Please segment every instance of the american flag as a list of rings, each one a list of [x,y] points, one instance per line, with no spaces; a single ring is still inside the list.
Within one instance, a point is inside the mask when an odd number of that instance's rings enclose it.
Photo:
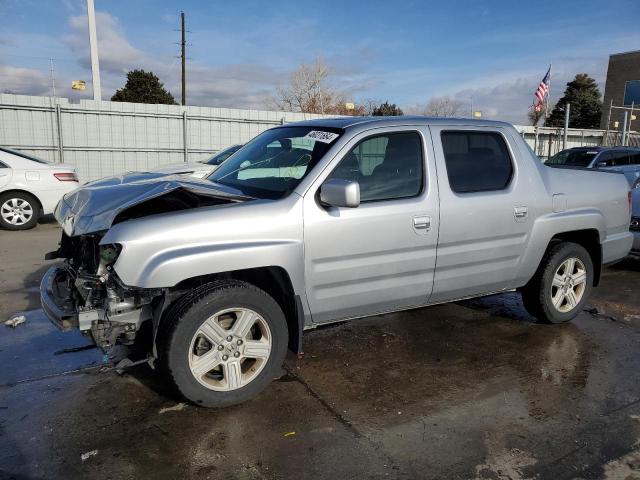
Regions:
[[[544,77],[540,83],[534,95],[536,97],[536,101],[534,107],[537,112],[541,110],[550,87],[550,72],[551,66],[549,69]]]

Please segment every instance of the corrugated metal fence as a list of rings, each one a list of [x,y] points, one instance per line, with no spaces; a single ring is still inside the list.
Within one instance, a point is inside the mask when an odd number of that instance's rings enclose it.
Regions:
[[[82,181],[87,181],[127,171],[147,170],[167,164],[198,160],[228,146],[246,142],[264,130],[283,123],[321,117],[317,115],[287,112],[167,105],[154,105],[114,102],[99,102],[82,100],[79,104],[60,98],[0,94],[0,145],[30,153],[50,161],[65,162],[75,166]]]
[[[318,115],[276,111],[250,110],[187,106],[155,105],[82,100],[78,103],[71,103],[64,98],[0,94],[0,145],[30,153],[50,161],[62,161],[75,166],[82,182],[128,171],[143,171],[167,164],[199,160],[233,144],[244,143],[264,130],[283,123],[322,117]],[[541,159],[545,159],[563,149],[563,129],[525,126],[515,126]],[[620,133],[615,131],[569,129],[567,148],[577,146],[615,145],[620,143]],[[640,137],[631,134],[628,144],[640,146]]]
[[[621,145],[622,139],[622,132],[612,130],[584,129],[568,129],[567,142],[566,147],[564,145],[564,132],[563,128],[548,127],[516,126],[516,128],[539,157],[544,160],[554,155],[565,148],[581,147],[582,146],[612,146]],[[640,135],[634,132],[628,134],[627,145],[631,146],[640,147]]]

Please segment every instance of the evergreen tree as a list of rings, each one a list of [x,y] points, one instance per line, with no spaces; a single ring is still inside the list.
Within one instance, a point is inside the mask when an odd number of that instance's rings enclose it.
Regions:
[[[569,127],[574,128],[599,128],[602,106],[601,95],[595,80],[584,73],[577,74],[573,81],[567,83],[567,86],[563,96],[556,104],[551,114],[545,123],[545,126],[558,127],[564,126],[566,104],[570,103]]]
[[[387,100],[385,102],[375,107],[372,112],[372,116],[402,116],[403,112],[400,108],[395,105],[397,104],[390,104]]]
[[[177,103],[171,93],[166,90],[156,75],[151,72],[146,72],[143,70],[132,70],[127,73],[127,80],[125,86],[121,89],[117,90],[110,100],[115,101],[154,104],[169,104],[173,105]]]

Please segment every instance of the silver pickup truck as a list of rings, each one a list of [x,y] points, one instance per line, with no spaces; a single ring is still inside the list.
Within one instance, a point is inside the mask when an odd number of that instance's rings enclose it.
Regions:
[[[581,311],[593,286],[598,285],[602,265],[624,258],[631,248],[629,186],[624,177],[616,173],[554,169],[542,164],[511,125],[499,122],[412,117],[350,118],[316,120],[280,126],[259,134],[205,180],[147,174],[132,174],[93,182],[65,196],[54,214],[64,230],[58,250],[46,256],[66,260],[48,271],[41,282],[42,305],[49,318],[62,329],[80,329],[106,350],[118,342],[127,344],[149,331],[149,359],[188,400],[203,406],[226,406],[252,398],[279,374],[287,349],[301,352],[303,331],[322,324],[518,289],[529,312],[542,322],[559,323],[571,320]]]

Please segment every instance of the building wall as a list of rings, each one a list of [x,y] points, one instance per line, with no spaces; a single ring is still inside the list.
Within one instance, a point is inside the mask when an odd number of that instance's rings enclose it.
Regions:
[[[607,73],[603,106],[603,111],[601,119],[601,129],[607,129],[607,120],[609,116],[610,107],[612,100],[614,106],[623,106],[625,86],[626,81],[635,80],[640,80],[640,51],[624,53],[610,55]],[[617,109],[611,109],[611,120],[608,129],[614,129],[614,122],[619,121],[619,130],[622,130],[624,111]],[[631,130],[640,131],[640,106],[639,104],[637,119],[631,123]]]

